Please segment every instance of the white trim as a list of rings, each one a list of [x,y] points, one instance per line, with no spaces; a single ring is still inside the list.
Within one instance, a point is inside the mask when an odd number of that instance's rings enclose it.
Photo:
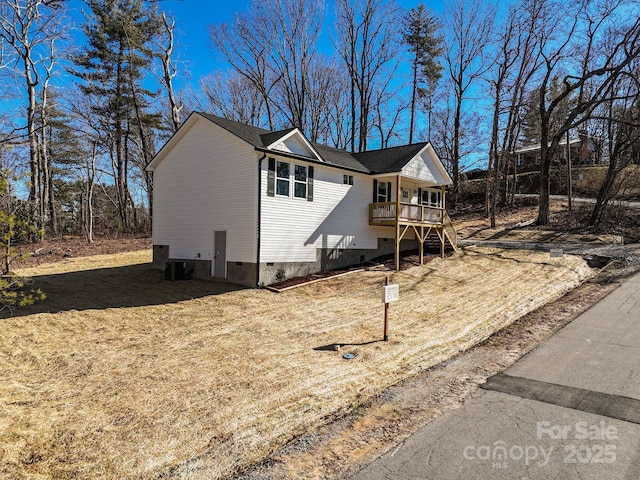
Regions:
[[[412,162],[417,161],[422,165],[423,163],[429,171],[429,175],[433,177],[433,185],[452,185],[453,182],[440,159],[430,143],[428,143],[422,148],[406,163],[398,174],[404,177],[416,180],[421,180],[421,178],[411,174],[410,171]],[[426,153],[428,160],[422,156]],[[431,170],[433,165],[435,172]],[[428,162],[432,165],[427,165]]]
[[[452,185],[453,181],[450,176],[441,160],[435,151],[431,143],[427,143],[427,145],[417,154],[419,155],[425,150],[427,150],[434,161],[435,165],[442,177],[445,181],[442,185]]]
[[[282,137],[281,137],[271,144],[266,147],[266,148],[275,152],[279,151],[275,147],[279,144],[284,142],[288,139],[295,135],[299,137],[299,138],[303,143],[313,154],[318,161],[325,162],[325,161],[300,131],[298,128],[296,128],[290,132]]]

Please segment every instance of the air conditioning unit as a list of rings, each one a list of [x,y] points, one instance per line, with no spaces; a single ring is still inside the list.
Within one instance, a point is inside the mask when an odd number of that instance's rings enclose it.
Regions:
[[[170,280],[183,280],[190,279],[193,273],[195,266],[195,262],[191,261],[179,260],[175,260],[169,259],[165,264],[165,279]]]

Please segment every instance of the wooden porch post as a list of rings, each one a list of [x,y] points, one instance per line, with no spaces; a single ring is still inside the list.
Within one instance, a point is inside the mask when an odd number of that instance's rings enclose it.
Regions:
[[[425,226],[421,225],[420,230],[419,246],[420,264],[422,267],[423,263],[424,241],[425,240],[424,235],[424,227]]]
[[[441,240],[441,258],[444,258],[445,254],[445,227],[444,223],[445,211],[445,186],[441,184],[441,209],[442,207],[441,214],[441,227],[442,231]]]
[[[400,192],[401,184],[400,175],[397,175],[396,184],[396,218],[395,251],[395,263],[396,271],[400,271],[400,222],[399,224],[400,216],[400,200],[401,196]]]

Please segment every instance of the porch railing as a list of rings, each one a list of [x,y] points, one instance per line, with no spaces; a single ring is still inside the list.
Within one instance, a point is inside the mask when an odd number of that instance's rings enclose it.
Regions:
[[[404,222],[431,224],[442,224],[444,219],[445,210],[440,207],[435,207],[423,205],[404,203],[400,203],[400,209],[399,216],[396,217],[396,212],[397,204],[394,202],[384,202],[380,203],[374,203],[369,205],[369,219],[371,224],[380,223],[395,222],[396,218]]]

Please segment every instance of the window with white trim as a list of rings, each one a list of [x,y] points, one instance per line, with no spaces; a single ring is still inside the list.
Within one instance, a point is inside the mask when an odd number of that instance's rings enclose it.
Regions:
[[[314,190],[314,167],[301,165],[277,160],[273,157],[269,158],[267,176],[267,196],[276,196],[300,198],[312,202]]]
[[[276,161],[276,195],[285,196],[289,197],[290,193],[290,164],[286,162]]]
[[[377,184],[377,203],[382,203],[387,202],[388,194],[388,183],[386,182],[379,181]]]
[[[294,165],[294,197],[301,198],[307,198],[308,167],[300,165]]]
[[[353,185],[353,175],[345,175],[347,174],[343,175],[343,184],[348,185]]]
[[[424,189],[422,192],[421,204],[426,206],[435,207],[441,207],[441,192],[437,191],[430,190]]]

